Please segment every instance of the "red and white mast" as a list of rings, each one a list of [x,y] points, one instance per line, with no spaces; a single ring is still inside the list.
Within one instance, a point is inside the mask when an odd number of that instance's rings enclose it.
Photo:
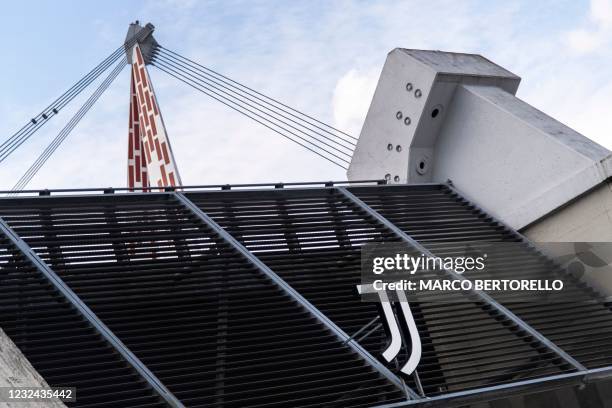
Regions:
[[[162,188],[170,186],[177,187],[182,185],[180,177],[160,110],[146,65],[150,62],[155,50],[158,45],[152,35],[154,28],[152,24],[148,24],[143,28],[136,22],[130,25],[126,39],[126,52],[131,68],[131,83],[128,144],[128,186],[131,190],[135,188]]]

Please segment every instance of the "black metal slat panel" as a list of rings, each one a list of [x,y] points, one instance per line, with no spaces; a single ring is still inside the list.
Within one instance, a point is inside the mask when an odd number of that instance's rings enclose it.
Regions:
[[[60,276],[149,369],[187,406],[253,407],[258,406],[366,406],[402,400],[402,393],[384,379],[226,243],[220,239],[169,194],[140,194],[125,196],[83,197],[6,200],[0,202],[0,215]]]
[[[571,355],[587,368],[598,368],[612,365],[612,344],[609,340],[612,335],[612,313],[610,305],[590,288],[577,283],[527,245],[512,246],[506,259],[496,257],[495,263],[490,264],[482,278],[515,279],[522,276],[531,279],[563,278],[565,285],[564,294],[551,293],[549,297],[550,303],[516,303],[510,294],[497,294],[495,298],[510,309],[518,316]],[[522,242],[521,237],[503,226],[445,186],[386,186],[378,188],[350,188],[353,193],[405,232],[421,242],[433,252],[441,256],[452,255],[459,241]],[[572,302],[567,302],[563,297],[569,290],[572,294]]]
[[[375,305],[361,302],[354,286],[360,282],[360,248],[366,242],[398,242],[397,238],[389,231],[381,227],[332,189],[284,190],[282,191],[188,193],[189,198],[349,334],[356,332],[378,314]],[[412,304],[413,309],[423,344],[423,357],[418,369],[426,394],[435,395],[451,391],[459,391],[569,371],[568,367],[561,367],[557,357],[484,304],[474,301],[453,301],[450,294],[443,302]],[[386,342],[382,328],[360,343],[374,355],[378,355]]]
[[[77,402],[67,405],[82,407],[161,407],[166,406],[158,395],[153,392],[135,370],[129,366],[120,356],[63,297],[32,264],[27,261],[3,236],[0,240],[0,326],[51,386],[62,386],[77,387]]]

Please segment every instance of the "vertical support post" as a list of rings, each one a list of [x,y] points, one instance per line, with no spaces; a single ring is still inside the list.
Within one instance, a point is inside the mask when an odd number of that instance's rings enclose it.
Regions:
[[[300,244],[299,239],[296,233],[292,231],[288,224],[289,212],[286,203],[286,198],[281,196],[275,200],[276,206],[281,216],[279,220],[282,220],[282,227],[284,231],[284,237],[288,248],[290,252],[300,252]]]
[[[148,184],[163,191],[164,186],[181,186],[181,180],[164,123],[147,69],[145,60],[138,43],[128,51],[131,55],[132,76],[134,81],[136,106],[138,113],[138,129],[140,134],[141,160],[145,160],[146,171],[148,178]]]
[[[53,243],[53,241],[57,238],[56,234],[52,232],[53,230],[53,216],[52,212],[48,209],[41,209],[39,217],[41,225],[45,226],[45,238],[49,243],[47,247],[49,259],[49,263],[53,269],[61,269],[65,263],[61,247],[60,245]]]

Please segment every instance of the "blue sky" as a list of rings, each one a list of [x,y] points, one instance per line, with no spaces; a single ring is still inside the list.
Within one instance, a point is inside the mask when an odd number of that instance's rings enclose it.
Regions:
[[[0,35],[4,40],[3,63],[0,68],[0,139],[5,139],[122,43],[129,21],[152,22],[156,27],[156,39],[163,45],[184,54],[357,136],[387,52],[396,47],[434,49],[481,54],[524,78],[517,96],[607,147],[612,149],[612,51],[612,4],[610,0],[521,2],[455,1],[310,1],[304,2],[155,0],[90,2],[76,1],[24,1],[3,3],[0,19]],[[184,184],[345,179],[344,171],[210,100],[152,67],[151,71]],[[28,187],[125,186],[128,79],[127,68]],[[0,188],[10,188],[80,105],[77,101],[38,133],[0,167]]]

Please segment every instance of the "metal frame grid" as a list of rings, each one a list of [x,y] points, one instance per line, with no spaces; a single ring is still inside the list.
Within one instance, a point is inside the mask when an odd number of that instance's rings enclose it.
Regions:
[[[378,316],[375,305],[360,302],[354,288],[360,279],[360,248],[365,242],[406,242],[417,251],[445,254],[444,242],[466,239],[502,239],[518,241],[525,239],[470,204],[448,186],[434,185],[339,187],[329,183],[298,183],[290,190],[285,185],[211,186],[218,191],[114,194],[115,189],[104,189],[105,194],[60,196],[25,197],[0,200],[0,227],[7,243],[2,249],[28,264],[31,273],[73,311],[61,317],[40,303],[36,323],[20,321],[34,338],[46,334],[42,316],[66,319],[75,314],[102,340],[103,347],[91,347],[91,354],[114,350],[113,357],[124,360],[132,374],[104,377],[104,385],[111,386],[115,378],[134,381],[122,386],[144,386],[156,404],[175,406],[360,406],[441,405],[471,401],[607,378],[611,374],[612,353],[601,349],[607,329],[586,339],[575,332],[587,326],[559,325],[559,314],[549,309],[536,310],[475,292],[467,298],[437,303],[421,302],[413,307],[423,346],[423,357],[416,377],[401,379],[377,357],[386,340],[379,323],[362,330]],[[15,342],[49,382],[58,384],[47,371],[58,362],[31,351],[26,343]],[[30,304],[30,295],[13,287],[11,261],[0,263],[0,283],[12,288],[13,302]],[[21,332],[12,332],[13,308],[0,306],[0,326],[19,341]],[[606,305],[593,313],[593,324],[612,326],[612,320],[603,315]],[[105,397],[105,392],[86,388],[92,399]],[[81,381],[94,381],[83,367]],[[90,401],[80,393],[78,405]],[[524,253],[533,253],[527,242]]]
[[[27,357],[49,384],[56,386],[69,384],[79,389],[79,407],[129,407],[138,405],[178,407],[182,406],[157,379],[58,277],[12,230],[4,221],[0,219],[0,229],[3,233],[0,243],[0,326]]]

